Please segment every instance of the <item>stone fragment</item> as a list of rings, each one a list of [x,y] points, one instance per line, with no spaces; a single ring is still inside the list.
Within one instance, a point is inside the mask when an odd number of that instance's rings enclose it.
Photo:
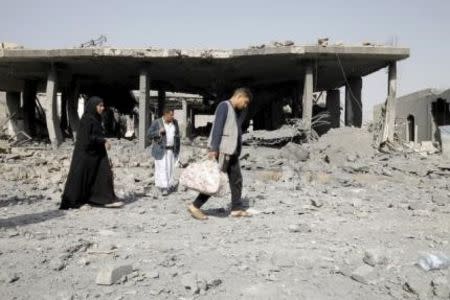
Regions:
[[[197,294],[200,290],[198,285],[197,282],[197,276],[196,274],[188,273],[190,274],[186,274],[181,277],[181,283],[184,288],[189,291],[193,294]]]
[[[308,224],[293,224],[288,226],[288,231],[292,233],[308,233],[312,231]]]
[[[15,273],[10,273],[5,271],[0,273],[0,283],[12,283],[18,281],[20,278],[19,274]]]
[[[315,198],[317,199],[311,199],[311,204],[315,207],[319,208],[323,206],[323,204],[322,200]]]
[[[115,283],[121,279],[123,277],[133,272],[133,269],[131,265],[108,265],[110,266],[106,266],[99,270],[96,280],[96,284],[101,285],[111,285]]]
[[[351,274],[351,278],[356,281],[364,284],[368,284],[373,280],[373,276],[374,268],[370,266],[366,265],[361,265],[361,266],[354,270]]]
[[[389,261],[387,256],[383,254],[380,250],[370,249],[366,250],[364,255],[363,262],[373,267],[377,265],[384,265],[388,264]]]

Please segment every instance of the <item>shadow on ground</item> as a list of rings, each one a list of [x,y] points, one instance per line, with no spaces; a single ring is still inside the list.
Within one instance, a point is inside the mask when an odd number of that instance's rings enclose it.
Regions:
[[[38,197],[34,197],[23,199],[19,198],[15,196],[7,198],[8,199],[1,199],[0,202],[0,208],[5,207],[17,205],[21,205],[25,204],[27,205],[32,204],[46,200],[45,196],[42,195]]]
[[[66,212],[56,209],[54,210],[46,211],[38,213],[34,213],[17,216],[12,217],[4,219],[0,219],[0,228],[9,228],[39,223],[47,221],[51,219],[58,218],[64,216]]]

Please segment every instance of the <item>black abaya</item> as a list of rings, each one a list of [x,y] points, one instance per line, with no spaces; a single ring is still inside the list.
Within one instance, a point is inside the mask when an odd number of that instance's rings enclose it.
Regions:
[[[114,192],[112,171],[105,147],[105,138],[104,131],[101,124],[101,119],[96,110],[97,105],[103,102],[101,98],[95,97],[91,97],[88,101],[84,114],[80,122],[79,129],[77,133],[75,147],[73,154],[69,172],[61,202],[60,209],[77,208],[84,204],[89,203],[100,205],[110,204],[116,201],[116,197]]]

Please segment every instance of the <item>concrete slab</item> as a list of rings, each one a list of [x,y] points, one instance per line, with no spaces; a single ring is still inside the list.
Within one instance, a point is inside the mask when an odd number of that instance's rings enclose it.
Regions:
[[[323,90],[336,88],[344,85],[344,79],[337,61],[338,57],[348,77],[359,77],[367,75],[387,66],[390,61],[397,61],[409,57],[409,49],[392,47],[354,46],[323,46],[303,46],[271,47],[222,50],[223,49],[172,49],[150,48],[132,49],[122,48],[38,49],[0,49],[0,91],[21,88],[21,81],[29,79],[38,79],[45,80],[49,64],[53,63],[69,73],[81,75],[85,83],[95,79],[96,84],[118,84],[138,90],[138,75],[143,65],[147,66],[153,81],[172,88],[167,90],[201,93],[213,89],[215,82],[226,82],[229,86],[246,84],[250,86],[271,83],[301,80],[304,73],[304,61],[315,60],[315,68],[318,72],[315,90]],[[64,79],[61,77],[61,84],[65,85]]]

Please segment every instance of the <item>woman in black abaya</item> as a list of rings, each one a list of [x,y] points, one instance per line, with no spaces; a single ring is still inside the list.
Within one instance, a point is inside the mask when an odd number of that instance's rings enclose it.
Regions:
[[[105,139],[104,131],[101,122],[101,114],[104,109],[103,99],[96,97],[92,97],[88,100],[76,137],[76,141],[70,168],[61,202],[60,209],[78,208],[85,204],[90,204],[108,207],[120,207],[124,204],[117,200],[114,192],[112,171],[107,153],[111,146],[109,142]]]

